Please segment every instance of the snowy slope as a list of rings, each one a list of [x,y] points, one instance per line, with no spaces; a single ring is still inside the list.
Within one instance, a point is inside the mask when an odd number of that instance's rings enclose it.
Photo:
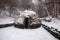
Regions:
[[[60,32],[60,20],[55,18],[54,19],[53,17],[51,22],[42,21],[42,24],[44,24],[48,26],[49,27],[53,27],[59,30]]]
[[[9,27],[0,29],[0,40],[59,40],[55,38],[43,28],[42,27],[35,29],[23,29],[15,28],[12,26],[13,27]]]

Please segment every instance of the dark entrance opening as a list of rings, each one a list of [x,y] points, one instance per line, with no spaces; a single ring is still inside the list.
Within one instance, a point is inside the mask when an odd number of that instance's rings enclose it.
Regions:
[[[29,28],[30,26],[30,18],[25,18],[24,25],[25,28]]]

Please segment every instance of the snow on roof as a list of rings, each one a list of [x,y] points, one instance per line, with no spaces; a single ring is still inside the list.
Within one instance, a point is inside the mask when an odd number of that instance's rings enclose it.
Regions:
[[[36,15],[36,12],[34,11],[28,10],[26,10],[22,12],[20,16],[25,16],[26,17],[27,16]]]

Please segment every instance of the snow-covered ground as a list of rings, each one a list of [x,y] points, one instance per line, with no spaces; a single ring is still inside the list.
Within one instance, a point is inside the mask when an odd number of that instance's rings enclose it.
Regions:
[[[0,25],[3,24],[7,24],[15,22],[14,21],[14,19],[10,17],[3,17],[5,18],[0,18]]]
[[[60,19],[52,18],[52,21],[50,22],[42,21],[42,24],[44,24],[48,26],[49,27],[53,27],[59,30],[60,32]]]
[[[12,26],[13,27],[9,27],[0,29],[0,40],[59,40],[55,38],[48,32],[43,28],[42,27],[35,29],[23,29],[15,28]]]
[[[15,28],[14,26],[10,26],[12,27],[0,28],[0,40],[59,40],[54,37],[42,27],[35,29],[23,29]],[[13,18],[9,18],[11,17],[7,18],[0,18],[0,24],[2,24],[13,23],[13,21],[14,23]],[[44,22],[43,20],[43,23],[47,24],[45,25],[50,25],[50,26],[54,23],[53,22],[58,21],[56,20],[54,21],[53,20],[52,24],[48,24],[48,22]],[[60,22],[59,21],[57,22],[56,23],[56,24]]]
[[[40,27],[36,29],[19,29],[19,28],[15,28],[14,26],[6,27],[6,28],[0,28],[0,40],[59,40],[54,37],[47,31],[43,27]],[[1,16],[3,16],[4,18],[0,18],[0,26],[1,24],[10,24],[10,23],[14,23],[14,19],[10,17],[6,17],[9,16],[9,12],[5,11],[4,10],[1,12]],[[45,21],[42,21],[43,24],[47,25],[47,26],[49,26],[49,27],[54,27],[54,28],[57,28],[58,30],[60,30],[60,27],[59,26],[60,26],[60,20],[57,20],[57,19],[52,19],[52,21],[51,22],[45,22]],[[35,1],[33,0],[32,2],[35,4],[36,2],[39,2],[36,0]],[[35,13],[31,11],[29,12],[30,14],[28,14],[29,16],[31,13]],[[27,15],[27,13],[24,13],[25,16]],[[37,5],[38,3],[36,5]],[[19,21],[21,21],[19,20]],[[25,11],[26,12],[26,11]],[[23,14],[22,14],[23,15]],[[5,15],[5,16],[4,16]]]

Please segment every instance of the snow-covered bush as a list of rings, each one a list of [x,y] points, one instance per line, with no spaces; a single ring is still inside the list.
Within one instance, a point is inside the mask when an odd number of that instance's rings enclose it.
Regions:
[[[59,14],[57,18],[60,19],[60,15]]]
[[[50,22],[52,20],[52,16],[47,16],[49,17],[44,17],[46,18],[42,19],[48,22]]]

